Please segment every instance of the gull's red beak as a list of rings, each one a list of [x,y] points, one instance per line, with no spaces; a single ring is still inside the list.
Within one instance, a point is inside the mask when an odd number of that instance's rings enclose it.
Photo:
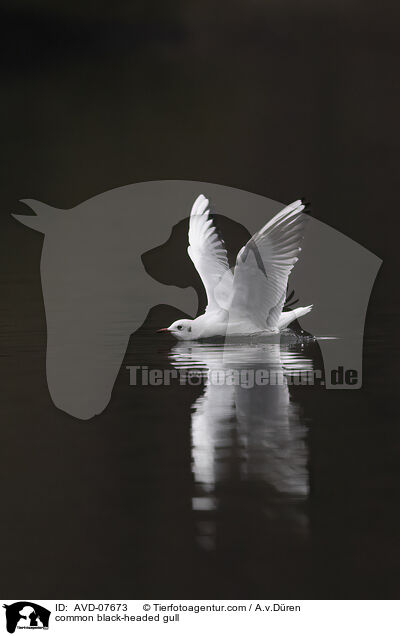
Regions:
[[[169,330],[169,328],[160,328],[162,329],[158,329],[157,332],[168,332]]]

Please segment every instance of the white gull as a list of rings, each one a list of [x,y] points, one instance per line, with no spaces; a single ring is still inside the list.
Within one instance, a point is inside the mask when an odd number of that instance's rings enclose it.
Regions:
[[[255,234],[238,253],[234,270],[230,270],[225,247],[210,216],[209,200],[201,194],[194,203],[191,211],[188,236],[189,241],[188,252],[204,284],[208,303],[204,314],[194,319],[183,319],[173,322],[169,327],[159,330],[169,332],[179,340],[195,340],[227,335],[240,336],[277,334],[295,320],[311,311],[312,305],[284,312],[288,277],[299,256],[307,216],[303,212],[305,206],[301,200],[297,200],[283,209]]]

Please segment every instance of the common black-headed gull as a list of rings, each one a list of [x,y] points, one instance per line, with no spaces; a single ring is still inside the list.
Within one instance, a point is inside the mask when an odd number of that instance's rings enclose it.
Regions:
[[[298,258],[307,217],[303,212],[305,206],[301,200],[297,200],[280,211],[260,230],[256,233],[238,253],[234,270],[230,270],[225,247],[210,216],[209,201],[202,193],[195,201],[191,211],[188,236],[189,241],[188,252],[204,284],[208,303],[204,314],[194,319],[183,319],[173,322],[169,327],[159,330],[169,332],[179,340],[194,340],[229,335],[246,336],[256,334],[277,334],[296,319],[311,311],[312,305],[283,312],[289,275]]]

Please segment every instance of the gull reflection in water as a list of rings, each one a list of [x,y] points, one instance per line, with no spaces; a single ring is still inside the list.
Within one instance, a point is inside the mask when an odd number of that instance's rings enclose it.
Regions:
[[[249,491],[245,496],[246,501],[242,502],[243,489],[237,485],[253,485],[256,489],[263,488],[262,507],[266,515],[275,517],[281,513],[288,518],[288,508],[306,500],[308,495],[307,448],[305,442],[305,427],[300,418],[300,408],[291,399],[288,378],[312,371],[314,363],[303,355],[301,345],[277,343],[244,344],[232,342],[224,345],[181,341],[170,351],[170,361],[181,373],[196,374],[202,377],[205,384],[203,394],[193,403],[192,422],[192,467],[195,484],[195,495],[192,500],[192,509],[197,513],[197,539],[203,548],[214,549],[216,544],[216,519],[219,508],[224,505],[224,493],[232,487],[238,494],[236,505],[244,504],[248,507]],[[307,523],[304,513],[298,510],[290,512],[291,524],[297,525],[297,531],[303,532]]]

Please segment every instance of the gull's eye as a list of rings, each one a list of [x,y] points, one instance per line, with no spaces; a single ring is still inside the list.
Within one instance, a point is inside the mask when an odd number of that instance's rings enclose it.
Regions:
[[[191,332],[192,330],[191,326],[188,327],[188,332]]]
[[[178,325],[177,328],[178,330],[182,330],[183,326],[182,328],[182,325]]]

